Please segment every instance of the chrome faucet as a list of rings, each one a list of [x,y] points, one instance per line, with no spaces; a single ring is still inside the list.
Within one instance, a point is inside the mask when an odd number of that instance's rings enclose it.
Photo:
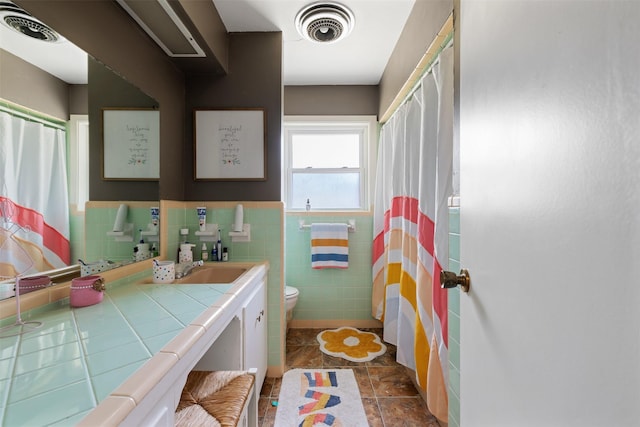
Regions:
[[[191,273],[191,272],[195,267],[200,266],[204,264],[203,261],[199,261],[195,262],[192,262],[180,263],[176,265],[175,274],[176,279],[179,279],[184,277]]]

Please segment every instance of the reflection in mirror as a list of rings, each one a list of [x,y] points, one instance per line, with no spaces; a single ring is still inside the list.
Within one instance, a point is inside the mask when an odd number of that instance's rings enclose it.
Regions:
[[[107,268],[152,258],[158,254],[159,248],[159,207],[158,202],[127,201],[112,202],[108,201],[91,201],[86,204],[85,226],[85,238],[86,246],[84,263],[81,267],[92,274]]]
[[[52,48],[72,44],[63,38],[53,43],[31,38],[8,27],[3,18],[0,27],[0,145],[3,152],[17,143],[12,136],[18,133],[5,131],[41,126],[52,142],[39,141],[34,147],[26,146],[10,151],[27,157],[11,159],[4,155],[0,160],[0,200],[2,207],[0,214],[0,299],[14,296],[13,283],[16,276],[49,275],[55,283],[69,280],[80,273],[79,258],[87,264],[104,259],[110,267],[146,258],[134,252],[140,240],[141,231],[147,231],[151,221],[150,208],[158,205],[158,182],[106,182],[102,181],[102,136],[101,109],[122,107],[159,108],[158,103],[98,61],[82,53],[83,63],[78,67],[76,60],[69,60]],[[135,229],[130,241],[117,241],[100,227],[113,227],[113,213],[121,203],[130,204],[129,220]],[[36,62],[32,54],[43,48],[47,53],[34,56],[61,59],[54,67]],[[84,77],[66,75],[65,68],[83,69]],[[159,251],[159,242],[147,234],[144,241],[150,241],[149,254],[153,243]],[[84,200],[128,200],[124,202],[88,202],[85,213]],[[28,250],[30,260],[22,259],[25,252],[16,249],[17,243]],[[41,154],[50,162],[48,167],[35,157]],[[60,188],[54,186],[55,180],[63,184]],[[34,144],[32,137],[26,144]],[[33,204],[44,201],[44,206]]]

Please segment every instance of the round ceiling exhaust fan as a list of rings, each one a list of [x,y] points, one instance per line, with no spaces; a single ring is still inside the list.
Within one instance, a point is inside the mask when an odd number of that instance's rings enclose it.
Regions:
[[[45,24],[38,20],[22,9],[13,3],[9,2],[0,2],[0,16],[3,24],[11,29],[28,37],[47,42],[57,42],[65,40],[59,34]]]
[[[298,30],[301,35],[308,40],[320,43],[333,43],[345,38],[350,33],[353,28],[355,21],[353,13],[346,7],[338,3],[332,2],[322,2],[308,5],[298,12],[295,19],[295,23]]]

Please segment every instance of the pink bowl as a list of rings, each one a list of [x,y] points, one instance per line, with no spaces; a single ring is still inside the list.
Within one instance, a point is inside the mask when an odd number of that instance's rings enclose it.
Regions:
[[[51,284],[51,280],[49,276],[33,276],[31,277],[21,278],[19,281],[19,293],[20,295],[44,288]]]
[[[103,297],[103,292],[105,288],[104,284],[104,280],[101,276],[91,275],[73,279],[70,290],[70,305],[73,307],[83,307],[96,304],[102,301]]]

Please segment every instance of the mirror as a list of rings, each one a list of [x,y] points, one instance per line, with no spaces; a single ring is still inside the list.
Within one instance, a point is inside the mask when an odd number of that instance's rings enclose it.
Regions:
[[[34,80],[22,72],[30,68],[34,74],[42,75],[42,70],[24,58],[21,52],[3,45],[16,38],[6,37],[4,32],[14,32],[0,23],[0,73],[2,77],[0,84],[0,98],[17,105],[68,121],[68,116],[63,117],[56,105],[61,107],[64,113],[86,115],[90,124],[88,128],[88,163],[89,200],[101,201],[87,203],[87,211],[81,211],[74,206],[70,206],[70,244],[72,265],[81,259],[88,263],[102,259],[112,261],[111,266],[144,258],[134,252],[142,231],[148,232],[152,219],[149,208],[159,206],[159,186],[157,181],[104,180],[102,176],[103,148],[102,110],[106,108],[145,108],[159,110],[159,103],[103,64],[87,55],[87,84],[66,83],[59,78],[54,87],[47,87],[47,80]],[[134,225],[130,238],[118,239],[114,236],[108,236],[106,231],[111,231],[120,201],[131,206],[126,222]],[[153,234],[147,234],[144,241],[155,245],[158,251],[160,243]],[[62,269],[66,281],[70,270],[77,271],[77,266]],[[7,297],[6,288],[0,285],[0,299]],[[11,91],[12,86],[21,89],[21,94],[16,95],[17,90]],[[31,43],[47,43],[40,40],[30,40]],[[33,50],[28,47],[22,50],[26,53]],[[16,62],[20,67],[9,68]],[[47,93],[53,94],[43,101]],[[27,37],[17,33],[17,37]]]

